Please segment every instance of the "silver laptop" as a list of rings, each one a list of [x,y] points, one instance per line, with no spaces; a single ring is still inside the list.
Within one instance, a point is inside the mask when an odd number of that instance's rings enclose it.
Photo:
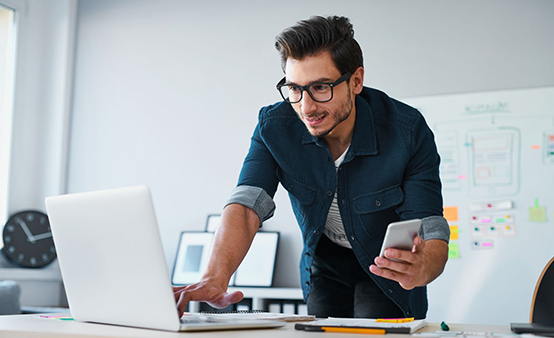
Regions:
[[[222,319],[202,315],[179,318],[161,243],[150,192],[146,185],[125,188],[65,195],[46,198],[46,206],[71,313],[75,320],[172,331],[188,331],[282,327],[285,323],[273,321]]]

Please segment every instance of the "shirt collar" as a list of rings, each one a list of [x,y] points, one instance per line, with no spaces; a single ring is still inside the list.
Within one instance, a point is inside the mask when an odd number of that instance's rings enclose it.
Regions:
[[[358,95],[357,94],[355,99],[356,109],[356,118],[353,137],[350,148],[351,148],[346,157],[345,162],[350,161],[354,156],[375,155],[378,153],[373,113],[369,104],[367,101]],[[326,146],[323,138],[312,136],[306,129],[302,142],[304,143],[302,144],[315,143],[320,146]]]

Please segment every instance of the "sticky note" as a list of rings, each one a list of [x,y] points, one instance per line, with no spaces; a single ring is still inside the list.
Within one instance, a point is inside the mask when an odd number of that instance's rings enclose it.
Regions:
[[[448,256],[449,259],[456,259],[460,258],[459,247],[459,246],[458,242],[452,242],[448,244],[449,249]]]
[[[539,150],[540,149],[540,145],[533,145],[532,144],[531,149],[535,150]]]
[[[456,225],[452,225],[454,226],[450,226],[450,240],[458,240],[459,238],[459,227]]]
[[[444,217],[448,222],[458,221],[458,207],[456,206],[452,206],[448,207],[444,207],[443,212]]]
[[[538,199],[535,199],[535,206],[529,208],[529,220],[532,222],[545,222],[547,221],[546,214],[546,207],[542,206],[539,206],[539,204]]]

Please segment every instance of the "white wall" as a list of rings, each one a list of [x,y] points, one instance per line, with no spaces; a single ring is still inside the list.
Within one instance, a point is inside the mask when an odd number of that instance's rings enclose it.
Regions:
[[[17,27],[17,45],[12,142],[10,178],[8,209],[10,214],[24,209],[33,208],[45,211],[44,197],[59,194],[65,190],[66,142],[66,125],[69,114],[71,83],[73,71],[73,61],[75,23],[77,4],[76,0],[0,0],[16,9]]]
[[[46,196],[56,195],[65,191],[67,131],[72,85],[75,23],[77,6],[77,0],[0,0],[2,4],[16,10],[16,65],[14,77],[14,86],[13,111],[10,160],[9,167],[9,187],[7,209],[9,215],[25,209],[34,209],[45,211],[44,200]],[[34,305],[40,306],[59,305],[67,305],[62,291],[61,278],[57,262],[42,270],[17,269],[0,254],[0,280],[13,279],[19,282],[22,287],[21,304],[25,306]]]
[[[79,4],[76,58],[67,191],[76,192],[145,183],[152,189],[168,265],[172,265],[180,231],[203,230],[207,214],[219,212],[236,183],[260,107],[280,100],[274,84],[282,77],[278,56],[273,46],[274,37],[284,28],[315,14],[327,15],[336,14],[350,17],[365,55],[366,85],[384,90],[394,97],[402,97],[554,85],[554,46],[551,42],[554,31],[554,1],[518,1],[513,0],[469,1],[325,1],[279,2],[271,1],[81,0]],[[299,286],[298,265],[301,247],[300,232],[292,214],[287,195],[280,189],[276,196],[277,215],[266,224],[266,229],[282,231],[275,285],[280,286]]]

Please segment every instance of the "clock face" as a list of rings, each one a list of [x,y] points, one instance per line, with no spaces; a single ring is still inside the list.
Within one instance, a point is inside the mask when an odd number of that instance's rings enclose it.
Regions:
[[[4,244],[3,250],[6,256],[12,261],[21,266],[35,268],[46,266],[56,258],[56,254],[48,217],[44,213],[37,211],[22,211],[11,216],[4,227],[2,236]]]

